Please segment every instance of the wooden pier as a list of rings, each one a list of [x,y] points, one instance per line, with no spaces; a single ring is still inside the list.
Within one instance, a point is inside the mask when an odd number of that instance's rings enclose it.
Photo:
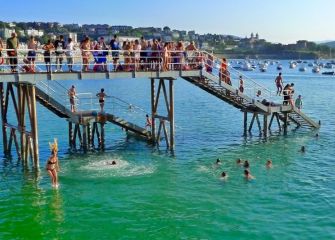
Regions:
[[[10,155],[14,143],[18,158],[27,164],[30,157],[35,168],[39,169],[38,118],[36,111],[36,101],[58,116],[68,121],[68,128],[69,148],[74,149],[80,148],[85,152],[94,148],[105,149],[105,139],[107,135],[105,131],[105,124],[112,123],[127,131],[138,135],[154,144],[159,144],[163,138],[168,149],[173,150],[175,146],[174,93],[174,82],[183,79],[238,109],[243,113],[244,119],[242,124],[244,136],[248,136],[256,125],[260,136],[268,137],[270,129],[277,125],[277,130],[287,135],[289,125],[300,127],[319,128],[319,124],[294,107],[280,104],[268,106],[258,100],[252,93],[240,92],[237,86],[232,86],[224,82],[216,75],[204,68],[163,71],[158,70],[137,72],[76,72],[48,73],[44,72],[34,73],[0,73],[0,88],[3,149],[5,155]],[[94,110],[71,112],[69,108],[43,87],[43,83],[47,81],[48,85],[59,84],[63,80],[98,79],[113,79],[116,78],[147,78],[151,88],[151,110],[152,126],[150,131],[108,112],[101,112]],[[267,98],[270,94],[269,90],[263,88],[255,82],[251,82],[254,92],[262,90],[263,96]],[[8,111],[15,111],[16,122],[8,122]],[[166,116],[162,116],[162,112],[167,112]],[[269,95],[265,96],[267,91]]]

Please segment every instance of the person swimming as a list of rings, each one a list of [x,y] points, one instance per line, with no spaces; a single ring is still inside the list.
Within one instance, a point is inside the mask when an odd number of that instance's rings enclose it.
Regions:
[[[106,164],[109,165],[116,165],[117,164],[115,160],[114,160],[111,162],[107,161]]]
[[[250,166],[249,162],[247,161],[249,160],[245,160],[243,165],[245,169],[246,168],[249,168]]]
[[[300,152],[305,153],[305,149],[306,151],[305,146],[302,146],[300,150]]]
[[[241,166],[242,165],[242,161],[241,158],[239,158],[236,160],[236,164]]]
[[[219,165],[221,164],[221,160],[219,158],[216,160],[216,164]]]
[[[221,179],[225,180],[229,177],[228,176],[226,172],[222,172],[221,175]]]
[[[266,166],[268,169],[271,168],[272,168],[272,161],[270,158],[268,161],[267,159]]]
[[[251,180],[255,179],[255,177],[251,175],[249,170],[247,169],[245,169],[244,172],[244,176],[246,180]]]

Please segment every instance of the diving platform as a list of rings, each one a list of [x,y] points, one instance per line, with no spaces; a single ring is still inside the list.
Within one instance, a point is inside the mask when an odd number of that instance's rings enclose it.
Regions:
[[[10,65],[0,65],[0,86],[1,112],[4,152],[10,154],[13,141],[19,158],[27,163],[29,155],[35,167],[39,167],[38,130],[36,108],[36,101],[54,114],[68,122],[69,142],[70,149],[82,148],[85,152],[95,148],[104,149],[105,141],[105,124],[110,123],[144,138],[154,144],[159,144],[164,138],[167,148],[173,150],[175,146],[174,101],[174,82],[184,80],[237,109],[243,113],[243,133],[246,137],[252,130],[254,125],[258,127],[259,135],[266,138],[276,123],[279,132],[287,133],[290,126],[318,129],[320,125],[300,110],[288,104],[283,105],[282,99],[278,98],[273,91],[265,87],[238,71],[227,66],[222,70],[223,61],[212,54],[202,51],[185,52],[181,55],[171,51],[171,60],[168,64],[168,69],[163,70],[163,59],[159,57],[148,58],[139,64],[126,60],[127,56],[122,57],[123,51],[119,51],[121,58],[118,66],[114,66],[111,57],[107,59],[105,70],[83,71],[84,65],[80,60],[81,56],[75,62],[73,71],[53,72],[55,66],[51,66],[52,71],[48,72],[44,71],[42,61],[36,61],[35,71],[27,71],[26,62],[18,57],[24,58],[24,54],[18,55],[17,71],[11,73]],[[132,78],[148,79],[151,88],[150,99],[150,114],[143,112],[142,119],[145,114],[150,115],[152,123],[150,129],[135,124],[109,110],[101,111],[95,107],[85,109],[78,103],[75,111],[71,111],[68,102],[68,90],[62,85],[62,81],[74,80],[97,80],[130,79]],[[7,117],[9,109],[9,102],[11,102],[15,112],[17,123],[9,123]],[[243,75],[244,87],[242,91],[239,85],[239,77]],[[95,94],[91,93],[90,101],[97,102]],[[78,93],[76,100],[80,103],[84,101]],[[166,116],[160,114],[161,108],[165,108]],[[176,62],[174,56],[184,56]],[[93,69],[97,69],[95,63],[90,63]],[[250,122],[247,117],[251,116]],[[110,56],[112,51],[108,51]]]

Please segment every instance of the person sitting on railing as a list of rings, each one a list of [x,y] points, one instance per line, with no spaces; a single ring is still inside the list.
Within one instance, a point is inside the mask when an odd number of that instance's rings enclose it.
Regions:
[[[42,48],[44,51],[44,59],[46,67],[46,71],[49,72],[51,72],[51,51],[54,50],[54,45],[52,44],[50,38],[47,42]]]
[[[91,47],[91,43],[89,38],[87,35],[84,40],[82,42],[80,46],[81,52],[82,50],[82,55],[83,71],[88,72],[89,70],[89,60]]]
[[[55,40],[54,44],[56,51],[55,50],[56,58],[56,68],[55,72],[62,72],[62,68],[63,56],[65,47],[65,43],[63,35],[60,35],[56,41]]]
[[[22,65],[22,68],[23,72],[30,73],[35,73],[35,71],[33,67],[32,68],[31,63],[27,58],[23,58],[23,61],[24,65]]]
[[[30,70],[31,68],[32,72],[35,72],[35,62],[37,46],[37,42],[34,37],[35,36],[31,36],[29,41],[28,42],[27,46],[29,50],[27,60],[28,60],[30,65]]]
[[[7,56],[8,54],[11,70],[11,72],[17,72],[17,67],[18,61],[17,54],[17,50],[19,46],[19,41],[15,32],[14,31],[11,35],[11,37],[7,39],[7,44],[6,48],[11,50],[7,51]]]
[[[66,46],[66,51],[67,63],[69,71],[70,72],[74,71],[73,70],[73,65],[74,61],[73,63],[74,48],[74,44],[72,40],[72,38],[68,38],[68,42]]]
[[[112,51],[113,64],[114,70],[115,71],[117,70],[117,66],[119,58],[119,50],[121,50],[119,40],[118,42],[117,37],[115,34],[114,37],[110,42],[110,46]]]

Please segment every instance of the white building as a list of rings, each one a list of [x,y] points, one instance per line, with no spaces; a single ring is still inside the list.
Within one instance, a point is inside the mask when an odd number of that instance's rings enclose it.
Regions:
[[[26,35],[29,36],[33,36],[42,37],[44,34],[45,33],[41,30],[32,29],[28,29],[27,31],[26,29]]]

